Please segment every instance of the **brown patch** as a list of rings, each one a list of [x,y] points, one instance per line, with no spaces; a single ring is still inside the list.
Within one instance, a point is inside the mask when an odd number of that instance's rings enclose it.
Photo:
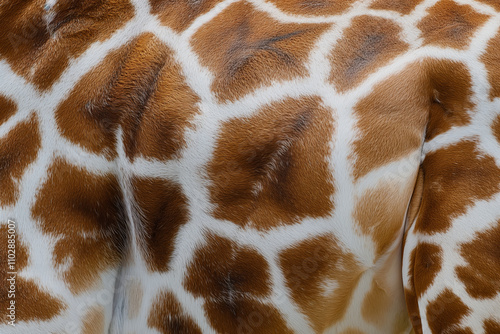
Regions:
[[[138,316],[141,309],[143,298],[144,292],[141,284],[138,280],[133,280],[128,288],[128,319],[133,319]]]
[[[429,90],[421,69],[420,65],[414,64],[409,66],[400,73],[391,77],[374,87],[373,92],[358,103],[355,108],[360,138],[354,142],[355,160],[353,173],[356,180],[373,169],[405,156],[420,148],[428,113],[429,97],[425,93]]]
[[[423,233],[445,232],[449,227],[452,219],[466,212],[467,208],[478,200],[487,200],[500,190],[500,171],[492,157],[478,152],[474,141],[462,141],[462,142],[440,149],[427,155],[422,165],[424,176],[424,190],[420,212],[415,225],[416,230]]]
[[[353,19],[350,27],[346,29],[342,38],[337,44],[330,57],[332,68],[330,80],[336,87],[341,92],[354,88],[378,68],[384,65],[397,56],[407,50],[408,45],[399,39],[401,28],[389,20],[363,15]]]
[[[105,153],[111,158],[115,156],[116,145],[115,140],[117,127],[121,122],[124,133],[124,143],[126,154],[131,158],[140,155],[161,159],[168,159],[184,145],[183,132],[196,110],[194,106],[198,99],[185,83],[179,65],[175,62],[171,51],[152,34],[143,34],[120,49],[109,54],[99,66],[84,76],[74,88],[69,98],[62,103],[56,112],[56,118],[62,134],[75,143],[81,144],[94,153]]]
[[[396,11],[404,15],[410,14],[414,10],[416,6],[422,2],[422,0],[376,0],[371,6],[371,8],[381,10],[391,10]]]
[[[500,145],[500,114],[494,121],[492,125],[492,129],[493,133],[497,140]]]
[[[372,323],[377,324],[383,319],[387,310],[391,305],[391,299],[387,296],[387,292],[379,284],[375,279],[372,282],[370,291],[366,295],[363,301],[361,310],[363,318],[368,321]]]
[[[451,0],[442,0],[428,10],[428,15],[421,20],[417,27],[422,31],[422,35],[425,44],[434,44],[445,47],[462,48],[466,48],[477,28],[483,24],[488,18],[488,16],[475,12],[473,8],[469,5],[460,5]]]
[[[33,321],[48,320],[60,314],[66,307],[63,302],[54,297],[37,285],[31,280],[27,280],[18,275],[15,281],[15,298],[9,295],[10,284],[7,280],[11,276],[7,273],[9,236],[7,222],[2,222],[0,229],[0,263],[4,264],[0,270],[0,281],[4,283],[4,288],[0,290],[0,307],[4,315],[8,314],[7,308],[10,306],[10,301],[15,300],[16,309],[15,316],[16,321]],[[22,236],[16,231],[15,248],[15,271],[20,271],[26,267],[28,263],[28,250],[26,246],[20,239]]]
[[[498,11],[500,11],[500,0],[477,0],[479,1],[489,5],[493,7]]]
[[[406,191],[400,189],[401,185],[397,184],[393,185],[388,185],[366,191],[361,198],[358,199],[354,210],[353,216],[361,230],[366,235],[371,236],[376,248],[375,261],[381,255],[383,255],[398,237],[403,226],[411,189],[407,187]]]
[[[347,10],[356,0],[271,0],[269,1],[279,9],[285,12],[301,15],[316,16],[325,16],[339,14]]]
[[[465,334],[468,333],[472,334],[472,331],[463,328],[459,328],[457,325],[463,317],[469,314],[470,310],[461,300],[461,299],[450,290],[446,289],[438,295],[436,299],[428,304],[426,311],[428,324],[433,334],[446,333],[461,333]]]
[[[481,61],[485,64],[488,74],[489,82],[491,86],[490,94],[490,98],[493,99],[500,96],[500,32],[496,36],[489,41],[487,49],[481,57]]]
[[[485,334],[496,334],[500,333],[500,323],[492,319],[486,319],[483,324],[483,327],[485,331]]]
[[[422,327],[421,318],[418,303],[418,299],[415,294],[414,287],[410,289],[404,289],[407,308],[409,319],[412,325],[413,329],[416,334],[423,334]],[[413,281],[412,284],[413,286]]]
[[[365,332],[357,329],[351,328],[349,328],[345,330],[340,333],[341,334],[365,334]]]
[[[192,42],[194,51],[199,55],[201,63],[212,71],[215,77],[211,88],[220,101],[233,100],[237,99],[264,85],[270,85],[276,81],[289,80],[307,75],[306,62],[309,54],[317,38],[329,25],[325,24],[284,24],[272,19],[266,14],[262,12],[256,12],[252,5],[246,2],[238,2],[231,5],[219,15],[208,23],[193,36]]]
[[[141,228],[144,232],[144,243],[142,246],[149,270],[152,271],[166,271],[170,269],[169,263],[175,246],[175,238],[180,227],[187,222],[188,218],[187,201],[179,185],[177,185],[169,181],[160,179],[145,179],[133,178],[132,184],[135,200],[141,213],[140,218]]]
[[[440,246],[428,243],[422,242],[415,247],[412,253],[412,257],[414,260],[412,270],[413,268],[413,277],[415,289],[417,297],[421,297],[430,286],[441,269],[442,263],[442,251]]]
[[[96,334],[105,332],[105,311],[103,306],[98,306],[100,307],[95,307],[86,312],[83,321],[83,325],[82,334]]]
[[[177,1],[165,0],[150,0],[152,14],[158,15],[161,22],[165,25],[170,27],[178,32],[180,32],[187,28],[197,17],[207,12],[222,0],[181,0]]]
[[[470,117],[467,111],[472,110],[476,106],[471,102],[472,96],[472,82],[471,77],[467,68],[464,64],[447,60],[434,60],[430,59],[425,61],[429,83],[431,87],[433,98],[429,112],[429,120],[426,133],[426,140],[429,140],[440,134],[444,133],[453,127],[467,125],[470,121]]]
[[[258,252],[252,249],[239,246],[228,239],[208,234],[206,245],[195,252],[193,261],[189,264],[187,277],[184,283],[185,288],[197,297],[203,297],[205,301],[205,310],[210,323],[219,332],[236,332],[246,325],[260,333],[290,333],[279,312],[272,307],[255,301],[255,299],[269,296],[271,286],[268,263]]]
[[[32,115],[30,119],[19,124],[10,131],[5,137],[0,139],[0,206],[14,205],[19,195],[19,191],[18,186],[25,170],[36,158],[41,144],[41,139],[38,126],[38,121],[35,115]]]
[[[406,225],[404,238],[402,243],[404,244],[407,236],[407,232],[409,231],[415,220],[417,216],[420,209],[422,199],[424,184],[424,177],[422,168],[419,168],[418,174],[410,201],[408,207],[406,219]]]
[[[343,318],[351,299],[352,294],[357,285],[362,273],[362,269],[353,254],[345,252],[336,241],[334,237],[329,235],[306,240],[280,253],[279,259],[285,278],[287,286],[293,299],[309,319],[315,331],[320,333]],[[325,290],[325,285],[329,284],[335,283],[335,289],[331,291]]]
[[[10,99],[6,97],[0,95],[0,125],[3,123],[17,111],[17,107],[15,103]]]
[[[151,311],[148,318],[148,326],[156,329],[163,334],[200,334],[203,332],[190,316],[183,312],[182,307],[175,296],[171,292],[163,291],[155,298],[155,301],[151,308]]]
[[[304,97],[299,100],[290,99],[267,106],[251,117],[233,119],[223,124],[212,161],[208,164],[208,172],[212,182],[210,189],[211,199],[216,205],[213,215],[219,219],[226,219],[242,226],[248,225],[260,229],[266,229],[277,225],[294,223],[305,217],[321,217],[329,214],[333,208],[331,197],[334,191],[332,176],[326,160],[330,153],[329,143],[333,130],[332,112],[321,104],[318,97]]]
[[[492,298],[500,292],[500,279],[498,274],[500,271],[500,221],[498,221],[495,227],[480,233],[476,233],[473,240],[461,245],[460,249],[460,253],[467,264],[456,268],[456,272],[458,277],[464,284],[469,295],[475,298]]]
[[[116,0],[98,1],[83,1],[77,0],[57,1],[52,11],[56,14],[49,25],[45,23],[44,16],[48,13],[43,9],[46,1],[40,0],[34,1],[22,1],[0,8],[0,31],[4,32],[0,36],[0,54],[5,57],[14,70],[42,90],[49,89],[67,67],[70,60],[78,57],[94,42],[103,41],[111,36],[111,34],[124,25],[133,15],[133,6],[127,1]]]
[[[69,268],[61,273],[73,293],[81,293],[94,284],[99,278],[101,271],[117,266],[121,259],[124,251],[127,235],[122,196],[117,179],[112,175],[93,175],[77,167],[72,166],[58,158],[48,170],[48,178],[36,198],[36,202],[32,209],[32,215],[40,222],[40,226],[43,232],[59,238],[54,249],[53,258],[56,266],[65,266],[69,263]],[[92,252],[87,251],[92,248]]]

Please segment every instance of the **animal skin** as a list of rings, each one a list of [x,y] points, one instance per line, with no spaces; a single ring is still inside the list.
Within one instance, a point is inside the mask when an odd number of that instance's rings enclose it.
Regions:
[[[500,0],[3,0],[0,9],[0,334],[301,334],[324,333],[355,334],[423,333],[500,334]]]

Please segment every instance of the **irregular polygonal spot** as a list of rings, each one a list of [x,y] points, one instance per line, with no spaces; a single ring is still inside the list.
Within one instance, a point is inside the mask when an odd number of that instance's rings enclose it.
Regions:
[[[389,61],[402,53],[408,48],[407,44],[399,39],[401,28],[389,20],[367,16],[361,16],[353,19],[351,26],[346,29],[342,38],[338,42],[330,57],[332,68],[330,79],[339,91],[345,91],[353,88],[363,81],[366,77],[380,67],[387,64]]]
[[[193,36],[192,43],[194,51],[199,55],[201,63],[212,71],[215,77],[211,87],[220,101],[234,100],[262,86],[271,84],[276,81],[288,80],[307,75],[306,62],[309,54],[317,38],[329,25],[325,24],[285,24],[274,20],[262,12],[257,12],[248,2],[237,2],[229,7],[208,23]]]
[[[457,325],[463,317],[469,314],[470,310],[462,301],[459,297],[450,290],[446,289],[438,295],[438,297],[427,305],[426,313],[429,326],[433,334],[449,333],[472,334],[472,330],[458,327]]]
[[[114,175],[94,175],[79,168],[70,165],[58,158],[48,170],[48,178],[36,198],[36,202],[32,209],[32,214],[39,222],[43,232],[58,238],[53,253],[56,269],[65,280],[73,293],[81,293],[91,286],[98,279],[101,272],[114,267],[121,261],[127,236],[126,223],[124,216],[123,200],[118,181]],[[61,265],[64,269],[58,270]]]
[[[174,294],[168,291],[162,291],[157,296],[151,308],[151,311],[148,318],[148,326],[156,329],[163,334],[200,334],[203,332],[190,316],[183,312],[181,304],[178,301]]]
[[[103,333],[106,331],[105,326],[105,310],[103,306],[98,306],[92,308],[86,312],[83,318],[83,323],[82,334],[90,334]]]
[[[500,333],[500,322],[498,322],[492,319],[486,319],[483,324],[483,327],[485,331],[485,334],[493,334]]]
[[[422,0],[376,0],[370,7],[374,9],[385,10],[391,10],[399,12],[404,15],[410,14],[415,8],[418,4],[422,2]]]
[[[492,125],[492,131],[498,142],[500,145],[500,114],[495,120]]]
[[[180,0],[176,1],[166,0],[150,0],[152,14],[158,15],[161,23],[179,32],[185,29],[199,16],[207,12],[214,7],[218,3],[222,0]]]
[[[166,271],[170,269],[169,263],[175,246],[175,238],[180,227],[188,221],[187,201],[179,185],[175,184],[170,181],[159,179],[148,179],[134,178],[132,181],[132,187],[136,204],[140,213],[140,220],[141,228],[144,232],[144,240],[139,240],[145,253],[143,257],[147,260],[148,269],[152,271]]]
[[[364,234],[371,237],[376,247],[375,259],[384,254],[388,249],[398,238],[404,223],[404,220],[411,194],[411,189],[398,184],[390,185],[369,190],[362,195],[357,201],[354,209],[353,216],[361,230]]]
[[[427,118],[429,99],[425,93],[428,89],[427,84],[422,76],[421,68],[417,63],[409,66],[400,73],[390,77],[373,88],[373,92],[358,103],[355,107],[355,114],[358,120],[357,125],[359,132],[359,137],[354,143],[354,169],[353,174],[356,180],[373,169],[405,156],[420,148]]]
[[[36,158],[41,144],[41,140],[39,131],[37,118],[33,115],[30,119],[19,124],[10,131],[5,137],[0,139],[0,205],[4,206],[9,205],[13,205],[19,196],[19,182],[22,177],[25,170]]]
[[[491,86],[490,93],[490,98],[493,99],[500,96],[500,32],[494,38],[489,41],[488,45],[486,50],[481,57],[481,61],[485,64],[487,71],[489,82]]]
[[[414,280],[414,284],[417,297],[421,297],[434,281],[435,278],[441,269],[442,263],[442,251],[440,246],[433,244],[422,242],[416,246],[411,255],[412,265]]]
[[[415,229],[420,232],[429,234],[430,233],[443,232],[448,229],[453,218],[465,213],[468,207],[478,200],[487,200],[500,190],[500,171],[493,158],[475,149],[477,144],[473,141],[462,141],[462,142],[443,148],[431,153],[427,154],[422,165],[424,176],[424,189],[420,212],[416,222]]]
[[[500,271],[500,221],[498,221],[493,228],[475,234],[474,239],[461,245],[460,252],[467,265],[459,266],[456,270],[457,276],[464,284],[469,295],[475,298],[494,298],[500,291],[500,280],[498,274]]]
[[[475,12],[473,8],[469,5],[459,5],[451,0],[444,0],[439,2],[428,10],[428,15],[419,22],[418,27],[421,31],[424,39],[424,43],[429,44],[434,44],[445,47],[462,48],[466,47],[477,28],[483,24],[488,18],[488,16]]]
[[[258,229],[266,229],[281,224],[291,224],[306,216],[317,217],[328,215],[334,207],[331,198],[334,191],[332,177],[327,161],[330,151],[329,143],[333,130],[332,112],[321,104],[318,97],[304,97],[299,100],[290,99],[267,106],[251,117],[233,119],[223,124],[212,160],[208,166],[208,172],[211,179],[210,193],[212,202],[216,205],[213,215],[219,219],[226,219],[243,226],[248,225]]]
[[[281,252],[279,256],[279,262],[284,274],[287,286],[294,301],[308,317],[316,332],[321,333],[327,328],[342,319],[350,303],[352,294],[362,274],[362,269],[352,253],[346,252],[333,236],[327,235],[303,241]]]
[[[16,104],[10,99],[6,97],[0,95],[0,125],[16,112],[17,108]]]
[[[63,302],[50,294],[32,280],[28,280],[19,275],[15,278],[15,285],[12,290],[15,291],[15,300],[9,295],[10,284],[7,280],[10,276],[5,269],[0,271],[0,281],[5,283],[5,288],[0,290],[0,306],[2,310],[6,310],[10,305],[11,299],[16,301],[16,321],[31,321],[48,320],[60,314],[66,307]],[[28,249],[21,239],[22,235],[14,232],[16,236],[15,243],[15,269],[19,272],[27,266],[28,262]],[[7,222],[2,222],[0,229],[0,261],[7,269],[8,257],[8,237],[9,235]]]
[[[339,14],[347,10],[352,4],[355,0],[278,0],[270,0],[276,7],[285,12],[301,15],[316,16],[323,16]]]
[[[473,110],[475,106],[472,100],[472,82],[470,74],[466,66],[462,63],[446,60],[439,60],[429,59],[424,62],[428,77],[428,79],[433,100],[431,104],[426,134],[426,140],[429,140],[440,134],[444,133],[452,127],[467,125],[470,121],[470,117],[468,112]]]
[[[35,84],[39,89],[48,89],[60,76],[71,60],[81,55],[93,42],[105,40],[115,31],[125,24],[133,15],[133,6],[127,1],[116,0],[100,1],[81,1],[77,0],[57,1],[50,12],[44,11],[45,1],[39,0],[29,2],[23,1],[0,7],[0,31],[4,32],[0,36],[0,58],[5,58],[16,72]]]
[[[256,298],[266,297],[271,292],[270,288],[271,284],[268,264],[262,255],[252,249],[240,246],[228,239],[213,235],[206,235],[207,244],[195,251],[193,260],[189,266],[184,284],[185,288],[197,297],[203,297],[205,301],[205,311],[212,326],[220,332],[235,332],[243,326],[259,327],[255,332],[264,333],[282,333],[289,332],[279,312],[272,307],[262,303],[256,302]],[[256,322],[251,321],[254,317],[259,318]]]
[[[138,155],[160,159],[168,159],[184,145],[183,133],[196,110],[194,106],[198,99],[186,84],[179,65],[175,62],[171,51],[152,34],[143,34],[120,49],[109,54],[99,66],[84,76],[75,87],[68,98],[61,104],[56,112],[56,119],[63,135],[75,143],[79,144],[96,153],[106,153],[111,159],[116,153],[116,128],[122,123],[125,152],[131,159]]]

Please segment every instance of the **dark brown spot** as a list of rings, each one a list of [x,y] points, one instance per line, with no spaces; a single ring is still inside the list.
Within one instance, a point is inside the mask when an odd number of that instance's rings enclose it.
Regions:
[[[27,167],[36,159],[41,144],[41,140],[39,131],[37,118],[33,115],[30,119],[19,124],[10,131],[5,137],[0,139],[0,206],[13,205],[17,199],[19,195],[18,183]]]
[[[498,322],[492,319],[486,319],[483,324],[483,327],[485,331],[485,334],[496,334],[500,333],[500,322]]]
[[[500,271],[500,221],[498,221],[493,228],[475,234],[474,239],[461,245],[460,252],[466,263],[466,265],[461,266],[456,269],[457,276],[464,284],[469,295],[475,298],[492,298],[500,292],[500,279],[498,274]]]
[[[194,321],[191,317],[183,312],[182,307],[173,293],[166,291],[161,291],[155,299],[155,301],[151,308],[151,312],[148,318],[148,326],[156,329],[163,334],[201,334],[202,332],[198,325]]]
[[[448,229],[453,218],[465,213],[468,207],[480,199],[487,200],[500,190],[500,170],[492,157],[478,152],[474,141],[464,141],[438,150],[427,155],[422,165],[424,176],[424,188],[420,212],[415,226],[416,230],[425,233],[443,232]]]
[[[348,307],[353,292],[361,275],[362,271],[353,254],[345,252],[336,241],[334,237],[330,235],[304,241],[291,247],[280,253],[279,259],[281,267],[285,276],[286,284],[294,300],[308,317],[316,332],[320,333],[333,324],[341,320]],[[335,289],[331,291],[325,290],[325,282],[335,282]]]
[[[405,15],[410,14],[415,8],[418,4],[422,2],[422,0],[376,0],[370,7],[374,9],[385,10],[391,10],[399,12]]]
[[[180,32],[185,29],[199,16],[207,12],[214,7],[218,3],[222,0],[174,0],[176,1],[168,0],[150,0],[152,14],[158,15],[159,18],[164,25],[168,26],[177,31]]]
[[[355,0],[278,0],[270,0],[271,4],[272,3],[281,10],[289,13],[302,15],[315,16],[325,16],[339,14],[347,10],[352,4]]]
[[[330,57],[332,65],[332,71],[330,75],[330,79],[335,85],[338,90],[345,91],[353,88],[363,81],[367,75],[371,74],[378,68],[386,64],[392,59],[406,50],[409,46],[398,38],[401,29],[392,22],[388,20],[366,16],[355,17],[350,27],[346,29],[342,38],[337,44]]]
[[[426,311],[428,324],[433,334],[448,333],[454,333],[473,334],[470,329],[461,328],[456,325],[460,322],[460,320],[470,312],[469,308],[461,301],[461,299],[450,290],[446,289],[438,295],[436,299],[428,304]]]
[[[216,204],[214,216],[220,219],[226,219],[240,225],[250,225],[259,229],[265,229],[281,224],[291,224],[301,218],[309,216],[316,217],[327,215],[333,208],[330,198],[333,192],[333,182],[330,170],[325,158],[329,155],[330,149],[328,143],[332,135],[333,127],[330,110],[322,106],[318,98],[305,97],[300,100],[290,99],[265,107],[254,116],[231,120],[223,124],[212,161],[208,164],[208,172],[212,182],[210,189],[211,200]]]
[[[496,36],[489,41],[488,46],[481,58],[481,61],[485,64],[488,74],[489,82],[491,86],[490,94],[490,98],[493,99],[500,96],[500,34],[499,32]]]
[[[116,177],[112,175],[93,175],[81,169],[70,165],[64,161],[57,159],[48,171],[48,178],[36,198],[36,202],[32,209],[33,216],[39,220],[42,231],[54,237],[58,237],[53,253],[57,271],[63,276],[71,290],[75,293],[81,293],[94,284],[103,270],[116,267],[122,258],[127,237],[126,224],[121,191]],[[57,266],[65,265],[69,262],[69,268],[61,272]]]
[[[10,99],[6,97],[0,95],[0,125],[3,123],[16,112],[17,108],[16,104]]]
[[[428,10],[429,14],[421,20],[417,27],[422,31],[422,36],[426,44],[436,44],[440,46],[458,48],[465,48],[469,42],[476,29],[480,26],[487,20],[488,16],[475,12],[473,8],[469,5],[460,5],[451,0],[444,0],[439,2]]]
[[[329,26],[325,24],[285,24],[277,22],[262,12],[256,13],[252,6],[245,2],[237,2],[229,7],[208,23],[194,35],[192,40],[193,48],[200,58],[202,65],[207,66],[216,76],[211,88],[221,101],[237,99],[264,85],[268,85],[277,80],[288,80],[307,75],[305,63],[316,39]]]
[[[132,182],[132,186],[136,203],[141,213],[140,218],[141,224],[141,228],[144,232],[145,238],[143,247],[150,271],[168,271],[170,259],[174,250],[175,238],[180,227],[187,222],[188,217],[187,206],[187,201],[179,186],[169,181],[158,179],[143,179],[135,178]]]

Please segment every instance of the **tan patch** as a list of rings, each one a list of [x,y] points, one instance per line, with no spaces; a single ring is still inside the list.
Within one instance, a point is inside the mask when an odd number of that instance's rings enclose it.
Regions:
[[[268,296],[271,292],[270,287],[271,286],[268,263],[258,252],[252,249],[239,246],[228,239],[208,234],[206,245],[195,252],[193,260],[188,268],[188,273],[184,284],[185,288],[197,297],[203,297],[205,301],[205,311],[209,321],[216,330],[224,333],[252,329],[259,333],[290,333],[282,317],[277,310],[270,306],[256,301],[256,299]]]
[[[187,222],[188,218],[187,201],[179,185],[173,184],[172,182],[160,179],[147,179],[133,178],[132,184],[135,200],[141,213],[140,218],[141,228],[144,232],[144,240],[141,240],[142,246],[149,271],[166,271],[170,269],[169,263],[175,246],[175,238],[180,227]]]
[[[400,73],[391,77],[374,87],[372,93],[360,101],[355,107],[356,116],[358,120],[357,126],[359,130],[360,136],[354,143],[355,158],[353,176],[357,179],[363,176],[373,169],[405,156],[420,148],[428,113],[429,97],[425,93],[429,90],[426,82],[422,75],[421,65],[415,64],[409,66]]]
[[[105,311],[103,306],[98,306],[100,307],[95,307],[86,312],[84,317],[83,322],[82,334],[97,334],[105,332]]]
[[[475,12],[473,8],[469,5],[460,5],[451,0],[442,0],[428,10],[428,15],[421,20],[417,27],[422,31],[422,35],[425,44],[434,44],[445,47],[462,48],[466,48],[477,28],[483,24],[488,18],[488,16]]]
[[[106,153],[110,159],[116,155],[116,129],[121,122],[123,124],[125,153],[131,158],[141,155],[162,160],[171,158],[184,144],[183,132],[196,111],[194,106],[198,99],[185,83],[179,65],[175,62],[171,51],[153,35],[148,33],[138,37],[120,49],[109,54],[99,66],[84,76],[75,87],[68,98],[61,104],[56,112],[56,119],[62,134],[73,142],[80,144],[95,153]]]
[[[467,111],[473,110],[475,106],[472,102],[472,82],[471,77],[467,68],[464,64],[447,60],[434,60],[430,59],[425,61],[428,78],[432,90],[433,100],[429,112],[429,120],[426,133],[426,140],[430,140],[440,134],[444,133],[453,127],[467,125],[470,121],[470,117]]]
[[[133,319],[137,317],[141,308],[143,299],[144,292],[141,284],[139,281],[133,280],[130,284],[128,291],[128,319]]]
[[[500,96],[500,34],[499,32],[496,36],[489,41],[486,51],[482,54],[481,60],[485,65],[488,73],[488,77],[491,87],[490,94],[490,98],[493,99]]]
[[[340,333],[341,334],[365,334],[365,332],[357,329],[351,328],[349,328],[345,330]]]
[[[460,249],[460,253],[467,264],[456,268],[457,276],[464,284],[469,295],[475,298],[492,298],[500,292],[500,280],[499,276],[500,268],[500,221],[498,221],[495,227],[480,233],[476,233],[473,240],[461,245]]]
[[[405,244],[407,234],[414,222],[418,215],[420,209],[422,198],[424,186],[424,177],[422,168],[419,168],[418,174],[410,201],[408,207],[406,219],[406,224],[405,233],[403,241],[403,244]]]
[[[8,229],[7,222],[2,222],[0,229],[0,261],[3,265],[0,271],[0,281],[4,283],[4,288],[0,290],[0,307],[3,315],[7,314],[7,309],[10,305],[10,300],[15,300],[16,304],[16,321],[41,321],[48,320],[60,314],[66,307],[63,302],[51,295],[42,288],[38,286],[31,280],[27,280],[18,275],[16,278],[14,290],[15,292],[15,298],[9,296],[10,283],[6,280],[11,276],[7,273],[8,253]],[[16,232],[15,251],[15,270],[19,272],[27,266],[28,262],[28,250],[26,246],[20,239],[21,235]]]
[[[335,84],[337,90],[342,92],[354,88],[378,68],[386,64],[391,60],[408,49],[408,45],[399,39],[401,28],[389,20],[367,16],[366,15],[357,17],[353,19],[350,27],[345,30],[344,35],[338,42],[330,57],[332,68],[330,76],[330,81]]]
[[[485,334],[496,334],[500,333],[500,323],[492,319],[486,319],[483,324],[483,327],[485,331]]]
[[[38,121],[35,115],[32,115],[30,119],[19,124],[10,131],[5,137],[0,139],[0,206],[14,205],[19,195],[19,182],[28,166],[36,159],[41,143],[41,139],[38,126]]]
[[[213,215],[219,219],[226,219],[242,226],[249,225],[258,229],[267,229],[280,224],[292,224],[305,217],[319,217],[328,215],[334,207],[330,198],[334,192],[332,176],[326,159],[330,153],[329,143],[333,130],[332,111],[321,105],[319,98],[313,97],[304,97],[299,100],[290,99],[267,106],[251,117],[233,119],[223,124],[212,160],[208,165],[208,173],[213,184],[209,187],[212,202],[216,204]]]
[[[410,14],[414,10],[416,6],[422,2],[422,0],[376,0],[370,7],[374,9],[385,10],[391,10],[396,11],[404,15]]]
[[[165,25],[170,27],[178,32],[180,32],[185,29],[199,16],[207,12],[222,0],[182,0],[178,1],[164,0],[150,0],[152,14],[158,15],[161,22]]]
[[[345,11],[351,7],[355,0],[270,0],[271,3],[281,10],[289,13],[301,15],[316,16],[325,16],[339,14]]]
[[[48,89],[60,76],[69,64],[70,60],[80,56],[94,42],[103,41],[111,36],[111,34],[124,25],[133,15],[133,7],[128,1],[116,0],[98,1],[83,1],[77,0],[57,1],[52,10],[55,15],[48,25],[44,18],[47,13],[44,9],[45,1],[39,0],[35,1],[21,1],[7,6],[3,6],[0,10],[0,31],[4,32],[0,36],[0,54],[5,57],[14,70],[42,90]]]
[[[363,301],[362,308],[361,310],[363,318],[372,323],[377,324],[382,320],[391,304],[391,301],[389,297],[383,287],[381,287],[377,281],[373,279],[370,290],[366,295]]]
[[[243,96],[264,85],[270,85],[276,81],[290,80],[308,75],[305,63],[314,44],[318,37],[329,25],[325,24],[284,24],[274,20],[263,12],[256,12],[252,5],[246,2],[238,2],[231,5],[219,15],[208,23],[193,36],[192,43],[194,51],[199,55],[202,65],[208,67],[214,74],[214,81],[211,87],[219,101],[234,100]]]
[[[410,197],[411,190],[408,186],[406,190],[400,190],[401,185],[396,184],[391,186],[390,184],[378,188],[369,190],[364,193],[362,197],[358,199],[353,214],[354,217],[363,234],[371,236],[376,246],[375,262],[380,255],[383,255],[399,236],[404,223],[404,219]]]
[[[468,333],[473,334],[469,329],[459,328],[457,325],[463,317],[469,314],[470,310],[461,300],[461,299],[450,290],[448,289],[442,291],[436,299],[428,304],[426,311],[428,324],[433,334],[448,333],[464,334]]]
[[[414,287],[410,289],[405,289],[405,296],[408,313],[410,321],[412,325],[413,329],[416,334],[423,334],[422,329],[421,318],[419,309],[418,304],[418,299],[415,292]]]
[[[41,228],[43,232],[59,238],[54,249],[53,257],[56,267],[69,265],[68,269],[61,273],[73,293],[80,293],[91,287],[99,279],[99,275],[102,271],[116,266],[121,261],[125,246],[127,235],[122,196],[117,179],[112,175],[93,175],[69,164],[58,158],[48,170],[48,178],[36,198],[36,202],[32,209],[32,216],[39,220]],[[92,252],[87,251],[92,248]]]
[[[424,190],[420,212],[416,222],[415,229],[420,232],[425,233],[443,232],[448,229],[453,218],[465,213],[468,207],[478,200],[487,200],[500,190],[500,170],[492,157],[476,151],[476,143],[472,141],[462,141],[462,142],[440,149],[427,155],[422,165],[424,176]]]
[[[171,292],[163,291],[155,298],[155,301],[151,308],[151,311],[148,318],[148,326],[156,329],[163,334],[200,334],[203,332],[190,316],[183,312],[182,307],[175,296]]]
[[[287,286],[294,301],[309,319],[315,331],[319,333],[342,319],[350,303],[352,294],[357,285],[362,273],[362,269],[353,254],[345,252],[336,241],[334,237],[329,235],[307,240],[295,245],[280,253],[279,259],[285,278]],[[335,285],[335,290],[329,291],[324,285]]]
[[[14,115],[17,110],[17,107],[15,103],[10,99],[6,97],[0,95],[0,125],[13,115]]]

